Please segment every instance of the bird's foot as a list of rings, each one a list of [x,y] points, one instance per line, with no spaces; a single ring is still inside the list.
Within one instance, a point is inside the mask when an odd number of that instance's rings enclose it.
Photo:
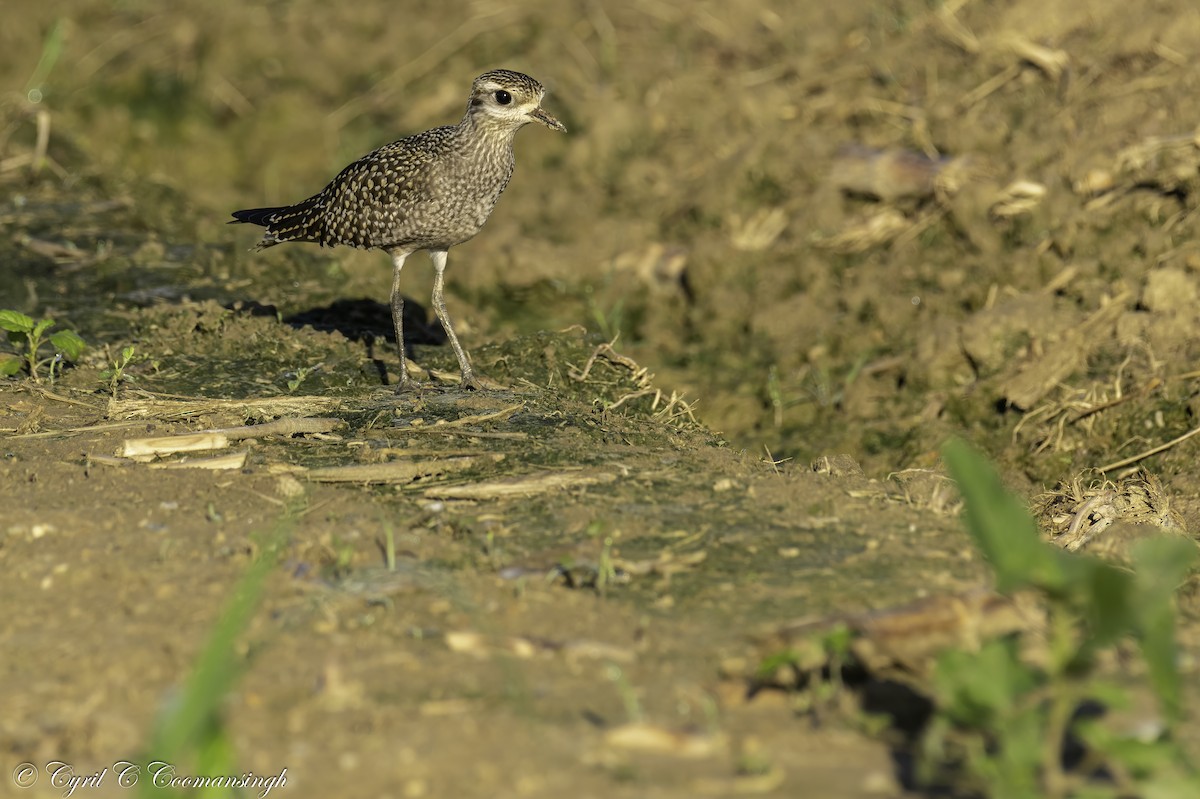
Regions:
[[[395,393],[400,394],[419,391],[425,388],[424,380],[434,378],[433,373],[406,359],[402,364],[395,387]]]
[[[484,389],[484,384],[480,379],[476,377],[473,371],[465,371],[461,373],[460,382],[460,389],[475,391]]]

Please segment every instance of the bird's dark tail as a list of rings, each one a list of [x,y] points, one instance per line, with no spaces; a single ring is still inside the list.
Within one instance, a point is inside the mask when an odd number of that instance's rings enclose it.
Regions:
[[[249,223],[265,227],[269,226],[272,222],[272,218],[281,212],[286,210],[286,207],[273,207],[271,208],[263,208],[239,210],[232,213],[234,219],[229,224],[244,223]]]
[[[234,219],[229,223],[248,223],[265,227],[263,239],[256,245],[256,249],[261,249],[285,242],[293,241],[325,243],[324,229],[315,196],[292,206],[246,209],[233,212]]]

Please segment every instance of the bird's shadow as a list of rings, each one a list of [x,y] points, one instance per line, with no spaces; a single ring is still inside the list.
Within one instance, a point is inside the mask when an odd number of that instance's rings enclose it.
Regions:
[[[390,306],[371,299],[339,299],[327,305],[307,309],[282,317],[282,322],[296,328],[309,326],[318,331],[339,332],[348,339],[365,344],[368,356],[378,370],[382,384],[388,384],[387,368],[375,349],[382,340],[394,345],[395,335]],[[410,356],[413,345],[440,345],[448,341],[444,331],[436,320],[431,321],[426,307],[406,297],[403,324],[406,356]],[[272,305],[265,305],[252,300],[243,300],[230,307],[250,315],[278,317],[278,309]]]

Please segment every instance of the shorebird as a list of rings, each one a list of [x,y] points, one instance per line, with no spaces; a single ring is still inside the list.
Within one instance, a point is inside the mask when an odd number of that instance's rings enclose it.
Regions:
[[[244,222],[266,227],[257,250],[292,241],[384,250],[393,260],[393,278],[390,305],[400,358],[398,393],[417,385],[409,378],[404,348],[400,275],[406,258],[417,250],[428,250],[436,270],[431,303],[460,364],[462,388],[476,389],[481,386],[453,328],[444,303],[444,272],[449,248],[473,238],[482,228],[512,176],[514,165],[513,140],[518,130],[533,121],[564,133],[566,127],[540,107],[546,91],[538,81],[522,73],[501,69],[487,72],[474,79],[465,115],[457,125],[437,127],[382,146],[346,167],[322,191],[294,205],[235,211],[233,223]]]

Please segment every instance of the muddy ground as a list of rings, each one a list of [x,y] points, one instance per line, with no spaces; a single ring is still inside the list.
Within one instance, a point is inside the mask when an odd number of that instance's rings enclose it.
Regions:
[[[902,740],[870,733],[855,712],[816,723],[782,692],[745,693],[766,634],[786,624],[972,591],[988,574],[963,531],[937,455],[947,435],[963,435],[989,454],[1053,536],[1110,480],[1133,520],[1190,534],[1200,528],[1195,448],[1200,261],[1197,238],[1200,11],[1179,0],[1130,7],[1114,0],[925,3],[851,1],[785,10],[756,0],[722,3],[312,3],[48,4],[11,0],[0,18],[0,305],[80,331],[90,348],[56,379],[0,378],[0,659],[5,687],[0,739],[4,763],[67,761],[82,775],[139,754],[155,717],[186,676],[238,578],[273,535],[287,543],[241,650],[247,669],[228,702],[227,727],[240,768],[267,775],[288,768],[288,794],[373,796],[734,795],[896,796],[913,791]],[[396,399],[384,255],[294,246],[253,254],[254,230],[225,226],[229,210],[303,199],[353,158],[402,134],[457,120],[472,76],[499,65],[530,72],[548,85],[547,108],[569,126],[567,137],[527,128],[517,139],[517,173],[484,233],[450,252],[448,304],[477,368],[501,387],[477,394],[455,389],[452,356],[429,313],[412,320],[414,362],[431,370],[426,391]],[[223,449],[133,458],[127,441],[211,430],[229,430]],[[1200,650],[1200,608],[1192,590],[1181,598],[1185,669]],[[411,307],[427,300],[431,273],[418,255],[404,276]],[[102,374],[128,345],[135,352],[120,381]],[[326,420],[309,427],[237,428],[293,419]],[[31,795],[62,795],[44,779]],[[111,779],[96,795],[124,795]]]

